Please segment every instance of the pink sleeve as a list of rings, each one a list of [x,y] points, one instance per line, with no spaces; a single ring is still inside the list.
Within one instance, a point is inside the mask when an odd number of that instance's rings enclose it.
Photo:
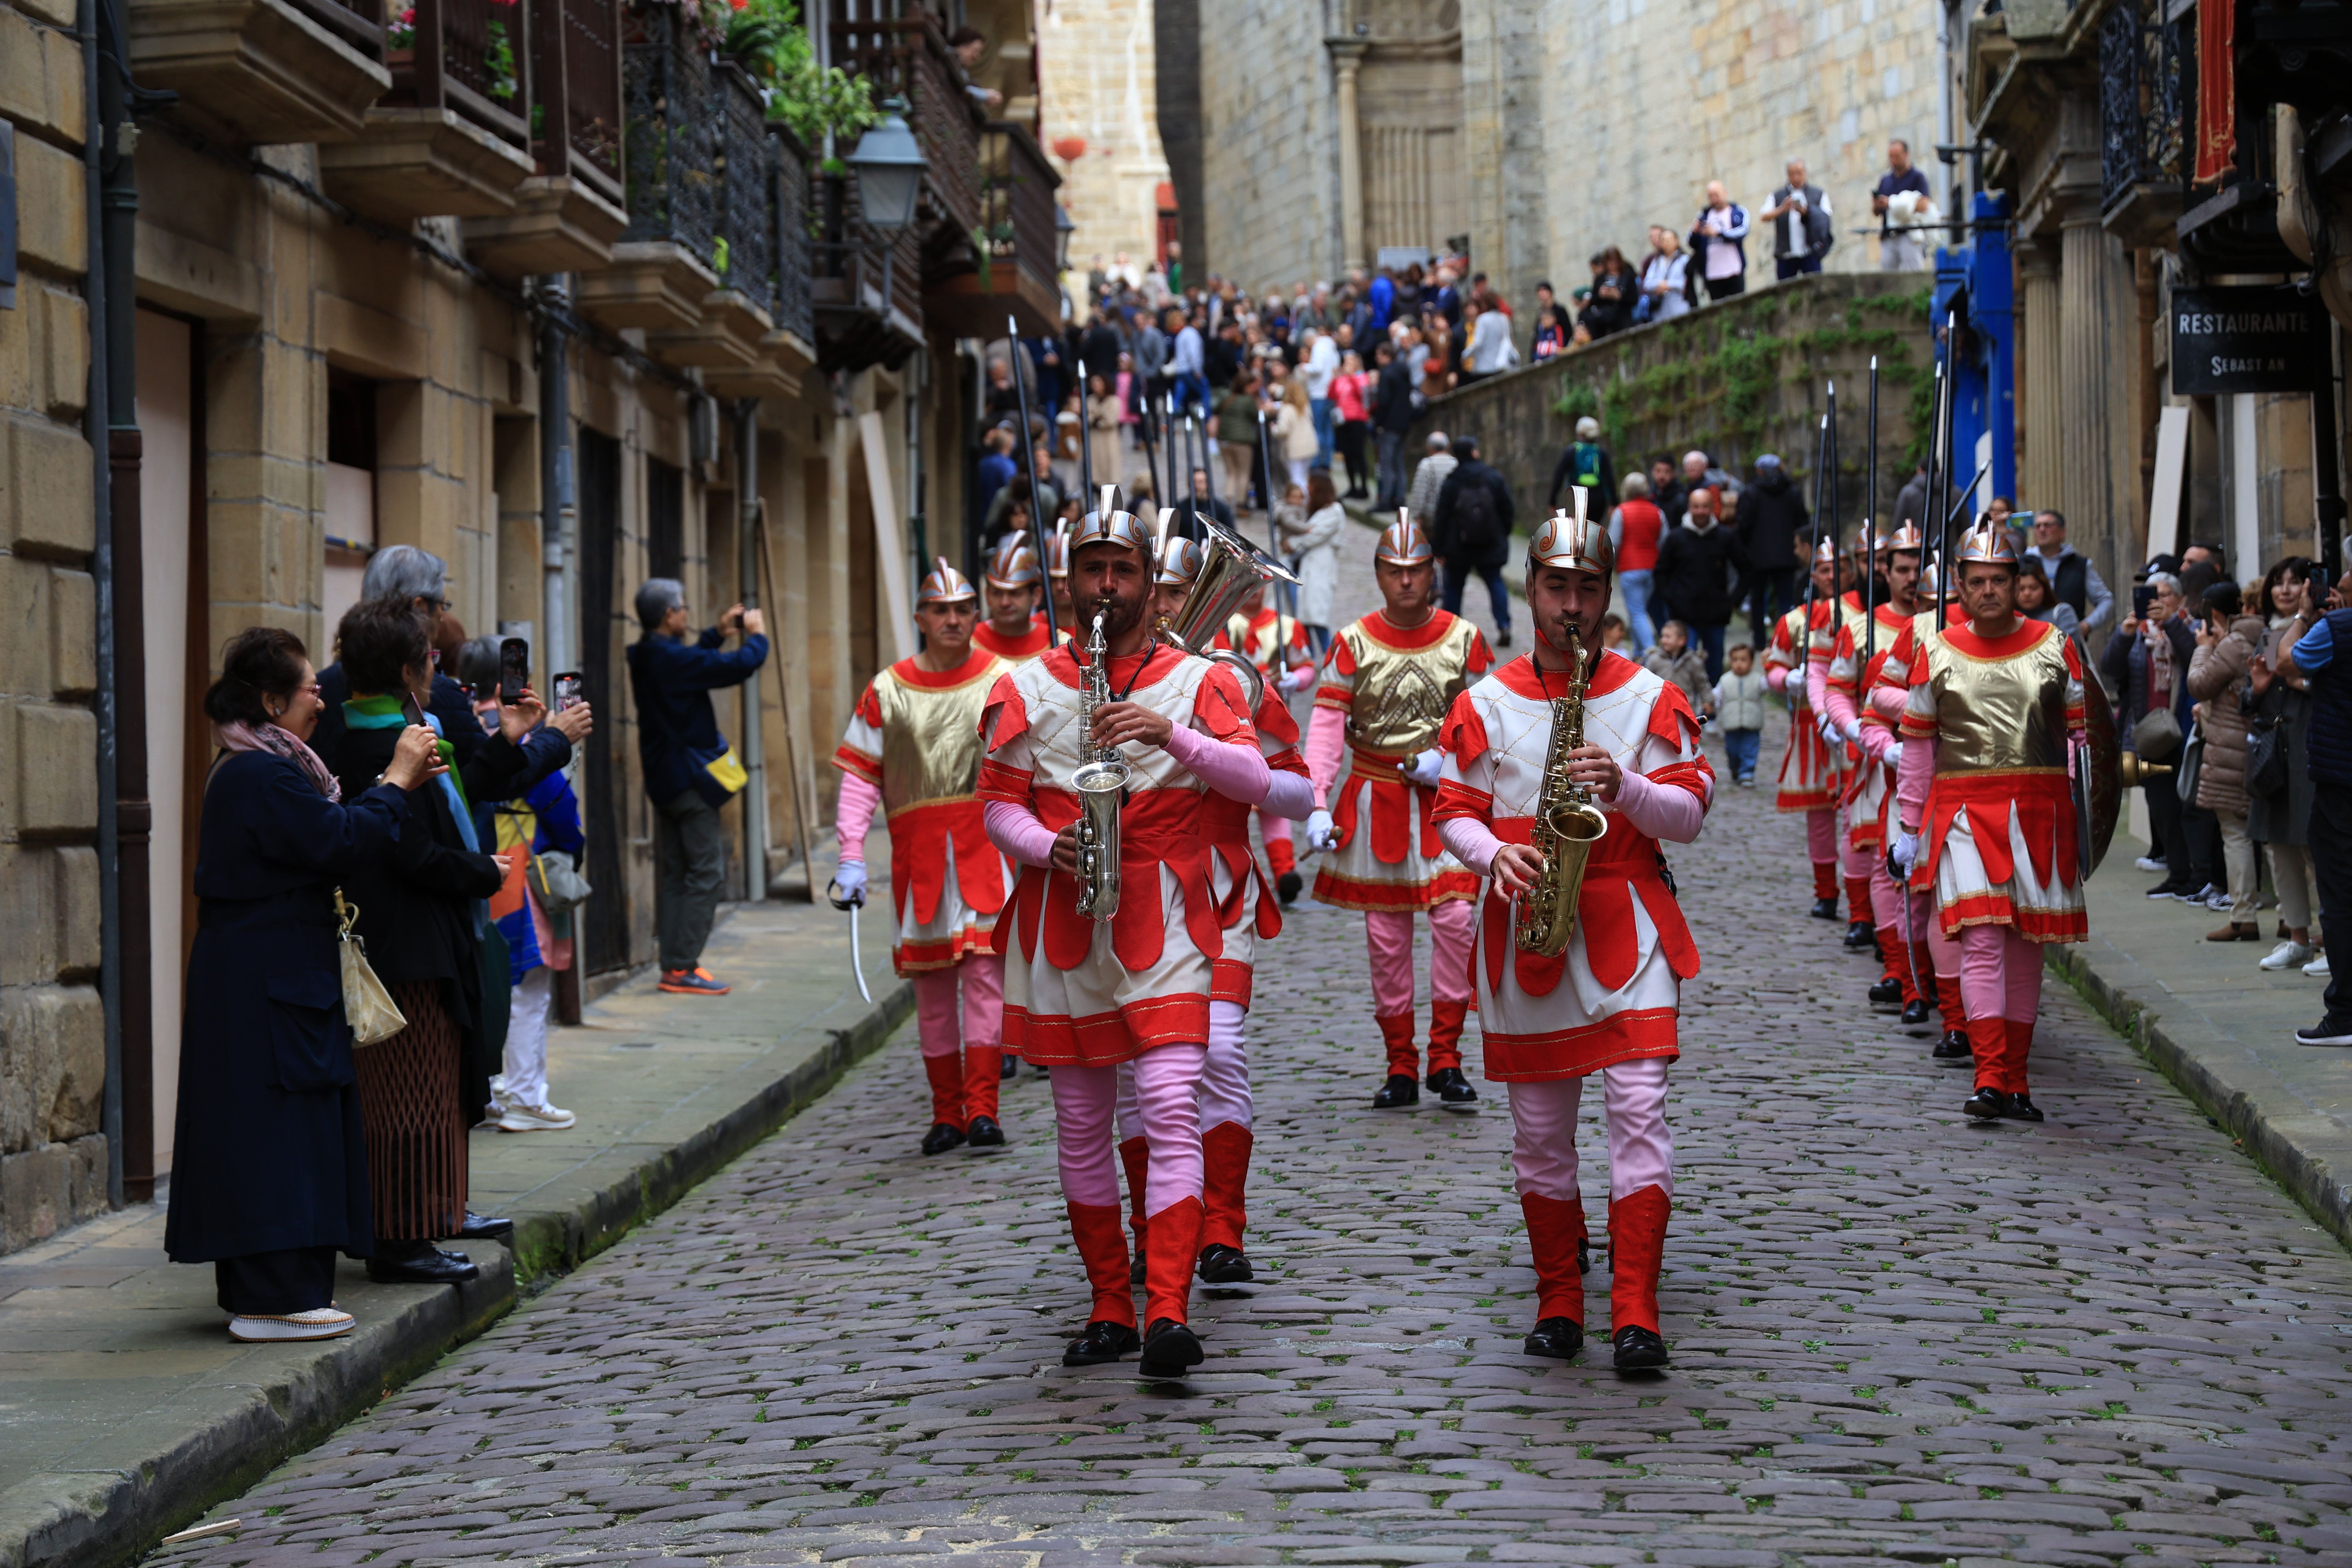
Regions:
[[[1494,858],[1503,843],[1484,822],[1469,816],[1443,818],[1438,824],[1441,839],[1449,852],[1482,877],[1490,875]]]
[[[1027,810],[1004,801],[990,801],[984,805],[983,826],[991,843],[1023,865],[1050,867],[1056,835]]]
[[[1275,817],[1303,821],[1316,807],[1317,793],[1310,778],[1286,771],[1271,771],[1271,784],[1260,805],[1260,808]]]
[[[1816,712],[1825,712],[1826,675],[1829,660],[1825,658],[1814,658],[1809,653],[1806,664],[1804,688],[1807,704]]]
[[[841,861],[864,862],[866,840],[881,797],[875,784],[854,771],[843,770],[836,816],[836,834]]]
[[[1841,688],[1828,686],[1825,681],[1821,689],[1822,694],[1821,707],[1841,729],[1855,721],[1857,712],[1852,697]]]
[[[1870,694],[1872,710],[1890,725],[1898,723],[1908,696],[1905,689],[1883,682],[1874,687]]]
[[[1317,705],[1311,715],[1306,750],[1306,758],[1318,803],[1328,805],[1345,753],[1344,715],[1336,710]]]
[[[1932,737],[1906,738],[1898,769],[1896,792],[1902,825],[1909,831],[1917,831],[1922,820],[1925,800],[1935,772],[1937,741]]]
[[[1265,800],[1273,774],[1256,744],[1222,742],[1185,726],[1173,730],[1164,749],[1172,758],[1219,794],[1253,806]]]
[[[1690,790],[1675,784],[1661,784],[1629,769],[1622,773],[1613,809],[1646,836],[1664,842],[1686,843],[1695,840],[1705,820],[1706,807],[1701,799]]]
[[[1784,694],[1790,671],[1786,667],[1776,664],[1767,664],[1765,677],[1769,689],[1776,694]]]

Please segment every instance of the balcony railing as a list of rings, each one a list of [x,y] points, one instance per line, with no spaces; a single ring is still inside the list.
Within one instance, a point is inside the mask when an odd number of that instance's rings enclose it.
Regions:
[[[685,8],[663,4],[633,4],[624,15],[625,167],[628,224],[623,242],[668,242],[706,268],[716,270],[715,245],[721,208],[720,169],[726,124],[711,68]]]
[[[2191,22],[2166,23],[2164,0],[2124,0],[2101,21],[2099,41],[2102,123],[2102,213],[2112,222],[2129,203],[2152,201],[2168,205],[2170,216],[2177,216],[2186,182],[2187,112],[2193,100],[2193,56],[2183,48],[2182,32]]]
[[[897,97],[908,104],[908,118],[929,161],[925,183],[936,211],[930,215],[968,237],[982,218],[978,171],[979,110],[965,91],[965,78],[936,19],[925,9],[914,16],[892,20],[836,20],[832,26],[833,58],[840,68],[870,79],[876,99]]]
[[[619,13],[616,0],[532,0],[533,88],[536,106],[531,150],[542,174],[580,180],[615,206],[623,205],[622,164],[623,96]]]
[[[384,45],[383,9],[380,0],[292,0],[293,7],[356,49],[370,60],[382,59]]]
[[[772,144],[774,230],[772,258],[775,294],[772,310],[776,325],[812,343],[814,339],[812,287],[813,258],[808,221],[811,193],[810,165],[806,151],[794,134],[781,123],[772,122],[766,127]]]
[[[1060,181],[1024,125],[999,121],[987,124],[979,145],[982,214],[979,233],[987,256],[985,265],[965,246],[953,265],[935,268],[927,291],[926,310],[960,335],[1001,336],[1008,310],[1016,316],[1025,335],[1056,332],[1061,326],[1055,191]]]
[[[772,316],[776,285],[774,258],[776,253],[774,142],[766,132],[763,102],[751,78],[734,64],[722,61],[712,70],[719,133],[715,171],[719,189],[718,268],[725,287],[737,290]]]
[[[518,0],[415,0],[407,28],[396,20],[386,29],[394,88],[382,101],[383,106],[446,110],[522,152],[530,150],[530,106],[521,62],[526,43],[522,7]]]
[[[858,198],[854,176],[824,176],[815,184],[815,198],[821,205],[821,239],[812,244],[812,302],[822,370],[858,370],[877,363],[896,365],[919,343],[923,318],[922,244],[919,225],[903,229],[886,246],[881,237],[856,220]]]

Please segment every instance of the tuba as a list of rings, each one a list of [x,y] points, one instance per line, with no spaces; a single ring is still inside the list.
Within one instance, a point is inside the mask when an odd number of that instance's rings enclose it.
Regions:
[[[1079,889],[1076,910],[1100,922],[1110,921],[1118,910],[1120,892],[1120,816],[1132,770],[1109,746],[1096,747],[1092,736],[1095,716],[1111,701],[1103,612],[1097,612],[1087,646],[1087,660],[1080,689],[1078,724],[1083,762],[1072,777],[1072,788],[1079,796],[1080,809],[1076,824]]]
[[[1195,518],[1204,530],[1201,541],[1202,563],[1181,606],[1161,627],[1164,637],[1189,652],[1231,666],[1239,677],[1251,710],[1255,712],[1263,695],[1263,678],[1248,657],[1236,649],[1212,649],[1213,641],[1244,602],[1262,586],[1277,581],[1295,584],[1300,580],[1277,560],[1209,517],[1196,512]]]
[[[1607,817],[1591,801],[1588,789],[1570,778],[1568,755],[1584,743],[1583,711],[1587,678],[1581,644],[1572,628],[1567,633],[1570,668],[1566,695],[1552,700],[1552,725],[1530,843],[1541,858],[1541,868],[1532,885],[1520,896],[1513,935],[1519,951],[1551,957],[1565,953],[1574,935],[1578,900],[1591,847],[1605,835]]]

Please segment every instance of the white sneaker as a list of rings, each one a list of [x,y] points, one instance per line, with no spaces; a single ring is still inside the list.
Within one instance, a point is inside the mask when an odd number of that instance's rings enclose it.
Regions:
[[[2324,952],[2301,967],[2305,976],[2325,979],[2333,977],[2328,958]]]
[[[2168,860],[2160,857],[2142,856],[2137,858],[2135,863],[2137,869],[2146,872],[2161,872],[2168,869]]]
[[[2271,952],[2261,961],[2259,966],[2262,970],[2273,972],[2304,965],[2313,959],[2313,949],[2306,945],[2288,939],[2279,942]]]
[[[575,1113],[547,1104],[533,1106],[518,1101],[509,1102],[497,1124],[499,1131],[509,1132],[569,1130],[576,1124]]]
[[[2228,913],[2233,911],[2235,907],[2233,899],[2227,893],[2216,891],[2206,900],[2206,907],[2212,911]]]
[[[232,1315],[227,1327],[233,1338],[244,1342],[298,1342],[330,1339],[351,1333],[356,1322],[352,1315],[332,1308],[320,1308],[281,1316]]]

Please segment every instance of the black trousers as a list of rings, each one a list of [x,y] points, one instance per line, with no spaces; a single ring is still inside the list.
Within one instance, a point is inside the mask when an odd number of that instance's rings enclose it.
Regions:
[[[1710,301],[1717,300],[1745,293],[1745,272],[1736,273],[1725,278],[1705,279],[1705,289]]]
[[[1760,664],[1779,616],[1796,604],[1800,568],[1793,565],[1776,568],[1751,568],[1748,581],[1749,588],[1748,610],[1756,658]]]
[[[2332,972],[2337,955],[2347,958],[2347,971],[2352,971],[2352,786],[2316,781],[2306,839],[2320,899],[2322,940],[2330,956],[2332,974],[2326,992],[2326,1019],[2331,1029],[2352,1029],[2352,974]]]
[[[2226,887],[2227,879],[2219,816],[2211,810],[2183,802],[2179,809],[2180,830],[2189,857],[2185,879],[2188,890],[2192,891],[2207,886]],[[2182,862],[2168,858],[2172,875],[2182,875]]]
[[[282,1316],[331,1306],[338,1248],[327,1247],[275,1250],[215,1260],[216,1297],[220,1309],[234,1315]]]
[[[2190,891],[2202,883],[2191,880],[2194,867],[2181,820],[2181,807],[2175,773],[2168,773],[2156,775],[2141,786],[2147,810],[2152,839],[2151,852],[2167,859],[2167,873],[2164,886]]]

